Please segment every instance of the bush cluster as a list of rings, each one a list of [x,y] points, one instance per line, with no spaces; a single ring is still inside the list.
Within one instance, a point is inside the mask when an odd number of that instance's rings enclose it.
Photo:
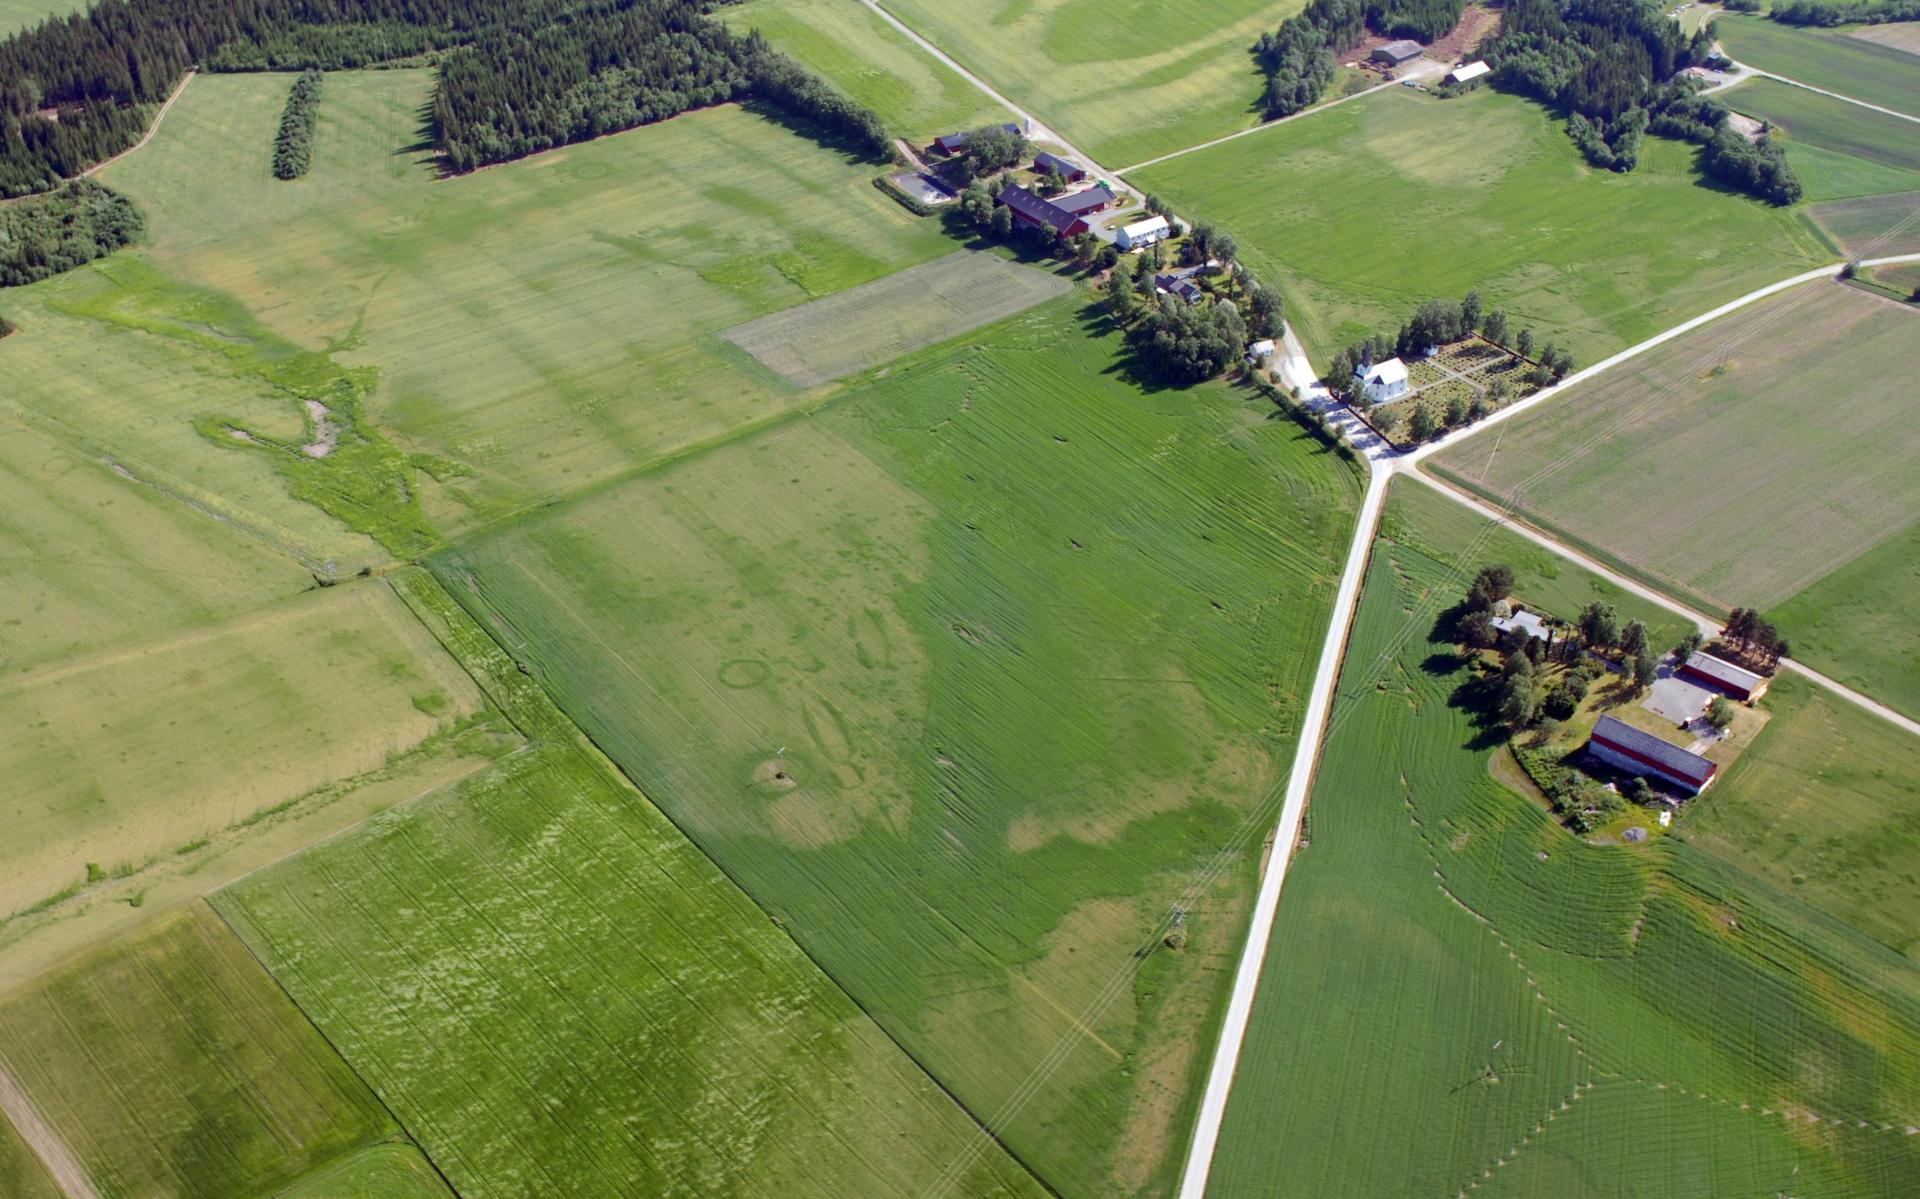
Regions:
[[[303,176],[309,170],[323,76],[319,70],[310,68],[299,75],[291,89],[275,139],[273,159],[273,173],[277,179],[290,180]]]
[[[139,239],[145,231],[144,216],[130,200],[91,180],[74,180],[54,192],[29,198],[0,208],[0,286],[21,286],[73,268]]]

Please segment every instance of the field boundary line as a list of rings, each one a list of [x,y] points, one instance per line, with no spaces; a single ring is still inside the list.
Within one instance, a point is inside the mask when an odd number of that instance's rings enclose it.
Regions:
[[[1295,121],[1394,87],[1394,81],[1388,81],[1311,107],[1203,142],[1188,146],[1111,172],[1117,176],[1152,167],[1189,154],[1201,151]]]
[[[1878,105],[1781,75],[1742,63],[1743,70],[1750,76],[1768,79],[1892,117],[1920,125],[1920,117]]]
[[[33,1153],[67,1199],[101,1199],[77,1158],[61,1136],[47,1123],[11,1073],[4,1060],[0,1060],[0,1116],[7,1120]]]
[[[143,148],[158,132],[164,119],[199,70],[195,67],[190,67],[172,92],[162,104],[148,128],[135,144],[109,158],[88,167],[72,178],[86,178]]]

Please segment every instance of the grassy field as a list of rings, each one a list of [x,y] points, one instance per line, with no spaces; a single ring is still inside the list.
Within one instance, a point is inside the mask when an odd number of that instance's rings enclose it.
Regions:
[[[1259,123],[1267,80],[1250,53],[1257,38],[1303,7],[1293,0],[1190,0],[1173,15],[1147,0],[1117,5],[1088,0],[993,0],[981,6],[947,0],[900,0],[888,7],[906,23],[1106,166],[1116,169]]]
[[[859,372],[1012,315],[1068,291],[1072,284],[1062,275],[1022,266],[995,254],[963,250],[923,265],[726,330],[721,335],[800,388],[812,387]]]
[[[414,1145],[403,1143],[372,1145],[309,1175],[294,1186],[278,1193],[275,1199],[451,1199],[452,1192]]]
[[[50,15],[62,15],[85,8],[84,0],[0,0],[0,37],[29,26],[36,25]]]
[[[774,46],[797,59],[859,103],[873,109],[894,135],[918,140],[1008,120],[1011,116],[959,75],[926,53],[867,7],[847,0],[753,0],[718,9],[714,15],[734,30],[759,29]]]
[[[1595,382],[1440,455],[1438,464],[1620,559],[1675,592],[1718,607],[1753,606],[1774,611],[1800,659],[1846,676],[1882,700],[1919,712],[1910,645],[1896,630],[1898,599],[1914,574],[1912,526],[1920,485],[1904,462],[1920,445],[1886,381],[1920,368],[1920,322],[1913,313],[1855,289],[1817,282],[1762,302],[1669,343]]]
[[[1724,13],[1716,18],[1711,29],[1727,53],[1741,63],[1804,83],[1915,116],[1920,116],[1920,54],[1843,33],[1783,25],[1755,15]]]
[[[1763,907],[1663,839],[1640,847],[1590,847],[1489,773],[1489,754],[1501,741],[1450,699],[1468,672],[1449,647],[1428,640],[1436,611],[1454,603],[1475,566],[1504,556],[1457,521],[1431,522],[1416,483],[1399,484],[1374,555],[1301,850],[1289,878],[1214,1169],[1212,1195],[1294,1194],[1371,1196],[1457,1193],[1676,1196],[1704,1194],[1900,1195],[1920,1164],[1904,1125],[1920,1097],[1920,1005],[1817,951],[1798,916]],[[1570,582],[1538,578],[1517,562],[1521,594]],[[1808,1112],[1833,1125],[1810,1132]]]
[[[420,160],[418,119],[431,79],[426,72],[341,73],[328,81],[312,172],[296,185],[270,179],[267,152],[286,91],[284,75],[207,76],[194,80],[153,143],[103,174],[146,206],[153,225],[150,248],[15,294],[22,335],[7,341],[31,384],[18,402],[110,443],[146,446],[134,467],[214,480],[221,491],[257,483],[314,520],[368,529],[398,553],[415,554],[424,541],[594,482],[803,403],[804,396],[718,338],[719,331],[952,252],[937,223],[913,217],[872,187],[873,165],[853,162],[735,107],[721,107],[449,181],[434,182]],[[321,461],[299,454],[307,398],[326,401],[351,429],[343,450]],[[81,352],[100,362],[98,386],[56,368]],[[252,447],[225,437],[225,423],[260,436]],[[137,423],[122,417],[130,396],[140,397]],[[285,500],[290,487],[320,507]]]
[[[30,1148],[6,1119],[0,1118],[0,1192],[14,1199],[66,1199],[59,1186],[46,1172]]]
[[[270,1193],[333,1156],[398,1131],[380,1105],[214,914],[203,905],[43,977],[31,987],[0,998],[0,1058],[106,1199],[159,1195],[213,1199]]]
[[[1920,187],[1920,124],[1877,112],[1773,80],[1755,78],[1720,97],[1732,109],[1776,126],[1791,163],[1802,180],[1807,200],[1820,201],[1911,191]]]
[[[572,725],[424,572],[407,573],[395,584],[532,743],[489,772],[250,877],[216,897],[217,905],[464,1195],[610,1194],[899,1194],[913,1191],[960,1153],[973,1135],[973,1124],[662,815],[580,740]],[[1020,1168],[992,1147],[956,1180],[969,1195],[1038,1195]]]
[[[1623,175],[1588,168],[1554,116],[1535,104],[1485,88],[1449,102],[1395,88],[1259,136],[1244,138],[1141,172],[1130,181],[1233,233],[1250,266],[1285,292],[1287,315],[1318,360],[1374,331],[1398,328],[1423,300],[1479,288],[1489,307],[1505,307],[1515,323],[1569,348],[1584,365],[1726,300],[1831,257],[1797,215],[1701,186],[1690,146],[1649,138],[1636,171]]]
[[[1841,248],[1848,257],[1889,256],[1920,252],[1920,220],[1911,219],[1920,209],[1920,190],[1910,192],[1815,204],[1809,210],[1810,216]]]
[[[1920,858],[1920,771],[1914,768],[1914,740],[1908,733],[1800,679],[1788,676],[1771,688],[1766,703],[1775,714],[1767,732],[1679,828],[1689,844],[1736,863],[1825,912],[1860,929],[1910,959],[1920,960],[1920,883],[1913,866]]]
[[[372,770],[475,709],[479,693],[386,588],[376,585],[352,585],[304,594],[228,621],[0,679],[0,726],[13,731],[0,745],[0,774],[11,781],[1,807],[11,835],[0,842],[0,914],[9,915],[89,879],[89,862],[105,874],[128,870],[337,779]]]
[[[1254,863],[1239,857],[1192,908],[1185,949],[1132,956],[1276,778],[1296,726],[1357,492],[1352,471],[1261,404],[1220,388],[1149,394],[1129,381],[1118,337],[1074,296],[897,364],[843,401],[465,546],[433,564],[618,762],[876,1018],[976,1114],[996,1111],[1117,970],[1139,971],[1113,1004],[1084,1017],[1085,1038],[1000,1132],[1049,1185],[1067,1194],[1162,1192],[1178,1163],[1204,1043],[1235,956]]]

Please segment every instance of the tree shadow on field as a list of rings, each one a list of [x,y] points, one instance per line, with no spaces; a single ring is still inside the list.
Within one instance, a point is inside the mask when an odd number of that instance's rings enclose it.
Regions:
[[[436,177],[441,177],[446,173],[439,153],[437,124],[434,118],[431,99],[421,104],[416,110],[416,141],[393,150],[392,155],[396,157],[414,157],[415,165],[423,168]]]
[[[1113,317],[1104,304],[1098,301],[1088,301],[1078,313],[1082,330],[1095,339],[1120,338],[1120,348],[1112,364],[1103,370],[1103,374],[1115,376],[1149,396],[1188,390],[1182,386],[1169,383],[1159,377],[1147,367],[1133,340]]]

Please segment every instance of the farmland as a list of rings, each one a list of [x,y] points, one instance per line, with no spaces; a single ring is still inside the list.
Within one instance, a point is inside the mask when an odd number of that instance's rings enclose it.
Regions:
[[[1001,91],[1035,112],[1095,159],[1115,169],[1259,123],[1266,81],[1250,54],[1257,37],[1303,6],[1294,0],[1190,0],[1172,20],[1150,5],[1111,6],[1088,0],[996,0],[979,7],[928,0],[899,0],[888,7],[909,25]]]
[[[1886,597],[1906,575],[1909,538],[1894,535],[1911,524],[1920,489],[1904,462],[1920,445],[1885,381],[1920,369],[1915,314],[1855,289],[1821,282],[1763,301],[1672,342],[1503,426],[1498,437],[1474,437],[1438,456],[1439,465],[1616,557],[1681,596],[1696,596],[1705,607],[1775,607],[1857,560],[1868,565],[1869,578],[1853,577],[1855,603],[1836,593],[1796,609],[1809,626],[1825,625],[1822,637],[1802,644],[1795,622],[1781,627],[1811,666],[1848,671],[1886,699],[1910,694],[1894,647],[1869,634],[1876,627],[1872,596]],[[1903,547],[1876,554],[1881,543]]]
[[[1853,975],[1812,948],[1797,917],[1778,914],[1665,840],[1636,848],[1587,846],[1487,770],[1495,738],[1448,698],[1467,673],[1460,659],[1427,638],[1436,610],[1453,603],[1472,568],[1501,554],[1457,521],[1431,525],[1415,484],[1400,483],[1375,552],[1308,817],[1310,839],[1291,871],[1212,1176],[1213,1195],[1268,1194],[1281,1170],[1301,1194],[1455,1193],[1469,1187],[1495,1194],[1676,1195],[1770,1191],[1791,1176],[1795,1195],[1897,1195],[1920,1163],[1900,1126],[1916,1101],[1913,1039],[1920,1008],[1870,975]],[[1789,1119],[1808,1111],[1847,1116],[1845,1128],[1805,1137]],[[1584,590],[1564,563],[1552,585]],[[1520,594],[1544,585],[1518,563]]]
[[[343,777],[374,769],[474,710],[479,694],[383,587],[347,587],[306,593],[224,622],[0,679],[0,724],[13,731],[0,747],[0,772],[11,781],[3,813],[13,834],[0,845],[0,913],[10,915],[65,890],[172,855],[180,846]]]
[[[94,953],[0,1000],[0,1059],[105,1197],[162,1194],[188,1197],[267,1193],[338,1153],[397,1132],[390,1118],[213,913],[203,905]]]
[[[1802,178],[1808,200],[1817,201],[1911,191],[1920,187],[1920,124],[1866,109],[1769,79],[1753,79],[1720,97],[1730,108],[1776,126],[1790,162]]]
[[[1913,219],[1915,212],[1920,210],[1920,190],[1910,192],[1820,203],[1812,206],[1809,212],[1814,221],[1832,237],[1849,257],[1887,256],[1920,252],[1920,220]]]
[[[1920,55],[1845,33],[1783,25],[1757,16],[1723,13],[1716,18],[1711,29],[1727,54],[1741,63],[1813,86],[1920,117]]]
[[[1129,181],[1231,231],[1256,274],[1284,290],[1289,318],[1317,361],[1379,329],[1396,329],[1423,300],[1479,288],[1489,307],[1505,307],[1514,323],[1569,348],[1583,365],[1756,287],[1831,258],[1794,214],[1700,187],[1690,146],[1648,137],[1637,169],[1625,175],[1589,169],[1554,116],[1529,102],[1485,88],[1447,102],[1395,88],[1272,131],[1201,151],[1131,176]]]
[[[395,585],[532,743],[485,773],[246,879],[216,897],[218,907],[464,1195],[722,1193],[901,1193],[939,1172],[970,1140],[972,1123],[651,805],[609,769],[546,698],[422,571],[400,575]],[[1035,1195],[1020,1168],[991,1148],[959,1180],[965,1194]]]
[[[266,154],[286,85],[278,76],[206,76],[190,84],[152,146],[103,173],[150,209],[153,246],[20,292],[21,335],[6,346],[30,382],[19,404],[90,430],[135,470],[215,482],[198,490],[245,497],[248,518],[294,524],[275,501],[343,536],[349,524],[410,555],[435,537],[605,478],[794,406],[802,395],[716,337],[718,331],[952,252],[937,224],[911,216],[871,186],[873,171],[731,105],[436,184],[414,151],[426,72],[343,73],[327,84],[310,174],[292,185],[271,179]],[[352,397],[356,455],[305,461],[202,432],[194,423],[211,415],[263,439],[303,439],[301,400],[314,393]],[[303,529],[287,536],[315,563],[332,557],[348,568],[369,557]],[[53,366],[84,351],[100,362],[98,384],[70,378]],[[291,485],[335,514],[287,498]]]
[[[1087,1034],[1002,1136],[1052,1187],[1069,1194],[1160,1189],[1177,1163],[1198,1062],[1193,1030],[1210,1025],[1237,943],[1255,863],[1243,857],[1192,903],[1185,949],[1131,956],[1273,782],[1292,739],[1357,490],[1351,470],[1291,426],[1222,388],[1148,393],[1129,381],[1117,334],[1072,296],[909,359],[804,421],[788,421],[461,547],[432,564],[627,772],[972,1112],[994,1112],[1117,969],[1140,971],[1117,1001],[1084,1017]]]
[[[1842,681],[1866,690],[1902,712],[1920,713],[1920,649],[1905,622],[1911,597],[1920,583],[1920,523],[1910,517],[1903,527],[1897,524],[1883,541],[1777,605],[1772,614],[1780,626],[1791,631],[1795,655],[1832,673]]]
[[[0,38],[16,30],[36,24],[50,15],[62,14],[84,7],[78,0],[0,0]]]
[[[368,1147],[313,1174],[279,1195],[276,1199],[449,1199],[451,1193],[420,1152],[409,1144],[381,1144]]]
[[[773,45],[819,73],[856,102],[873,109],[894,134],[916,140],[1011,119],[969,82],[923,51],[867,7],[842,0],[753,0],[717,10],[715,14],[737,31],[758,28]]]

